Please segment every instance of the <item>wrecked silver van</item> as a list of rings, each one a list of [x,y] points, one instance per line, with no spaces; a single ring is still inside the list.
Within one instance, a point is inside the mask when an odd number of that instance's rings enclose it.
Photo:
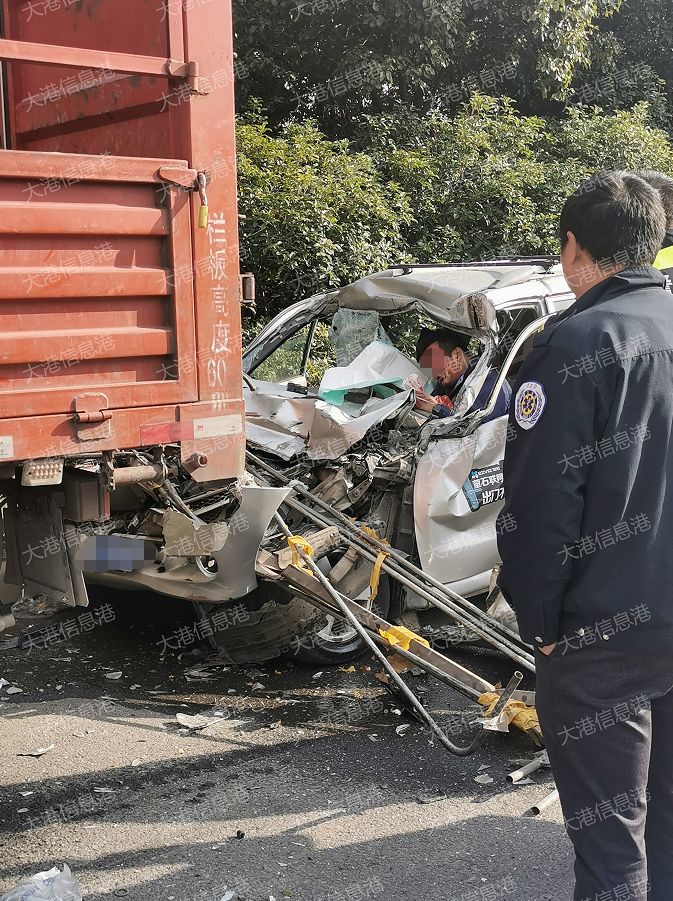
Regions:
[[[422,570],[464,598],[487,598],[497,563],[496,518],[503,504],[502,463],[508,432],[507,416],[491,416],[504,383],[512,384],[535,335],[549,315],[566,308],[574,299],[554,259],[528,259],[441,266],[403,266],[369,276],[341,289],[307,298],[284,310],[263,328],[243,354],[249,467],[256,477],[272,471],[287,484],[297,479],[310,493],[400,550]],[[264,659],[289,649],[305,660],[324,663],[348,662],[360,653],[360,638],[346,622],[321,614],[277,580],[264,583],[263,548],[279,536],[271,524],[262,541],[256,571],[263,584],[242,602],[253,612],[248,628],[219,633],[217,644],[230,660]],[[335,587],[364,606],[373,605],[387,620],[403,622],[423,634],[453,642],[461,639],[451,621],[438,622],[427,601],[400,585],[378,577],[373,566],[339,545],[338,535],[321,551],[320,566]],[[466,336],[474,364],[454,400],[453,415],[439,420],[415,408],[415,391],[422,376],[412,354],[420,328],[448,326]],[[291,509],[284,514],[296,535],[309,534],[312,525]],[[491,371],[498,372],[489,399],[477,409],[474,402]]]

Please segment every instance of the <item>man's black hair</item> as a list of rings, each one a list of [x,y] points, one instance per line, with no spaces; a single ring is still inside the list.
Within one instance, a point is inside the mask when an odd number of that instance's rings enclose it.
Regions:
[[[444,352],[449,355],[458,347],[467,352],[470,340],[469,336],[454,331],[448,328],[441,328],[433,329],[423,327],[420,332],[417,340],[415,356],[419,362],[423,354],[431,344],[437,343]]]
[[[578,243],[601,268],[643,266],[651,266],[662,245],[666,231],[666,217],[660,193],[636,174],[625,171],[602,171],[583,182],[564,204],[560,220],[560,234],[562,249],[568,242],[567,233],[572,231]]]
[[[661,172],[653,170],[638,170],[633,173],[646,182],[659,192],[667,219],[667,231],[673,231],[673,178]]]

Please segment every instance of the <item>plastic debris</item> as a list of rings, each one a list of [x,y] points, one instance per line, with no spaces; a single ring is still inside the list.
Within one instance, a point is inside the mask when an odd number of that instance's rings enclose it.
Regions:
[[[1,689],[5,686],[9,686],[11,683],[3,678],[0,678],[0,689]]]
[[[312,677],[313,680],[317,680],[318,679],[323,675],[323,671],[319,671],[315,673],[314,674]]]
[[[122,674],[121,670],[116,672],[106,673],[105,676],[108,679],[113,680],[117,680],[121,678]]]
[[[396,727],[396,730],[395,730],[398,735],[403,735],[410,728],[410,724],[406,723],[408,724],[402,724]]]
[[[36,874],[18,885],[0,898],[0,901],[82,901],[84,889],[80,883],[74,878],[68,865],[64,863],[62,871],[57,867]]]
[[[245,833],[242,829],[238,829],[236,833],[236,838],[240,840],[244,839],[245,837]]]
[[[42,747],[35,749],[23,752],[17,752],[17,756],[21,756],[40,757],[48,752],[53,749],[54,749],[55,745],[53,743],[45,747]],[[1,898],[0,901],[4,901]]]
[[[404,674],[411,671],[411,664],[399,654],[393,653],[388,659],[390,663],[398,674]]]
[[[474,777],[474,781],[478,783],[484,785],[491,784],[495,781],[490,775],[486,774],[482,774]]]
[[[193,715],[178,713],[176,717],[177,722],[182,726],[191,730],[200,730],[220,722],[220,720],[214,719],[210,719],[200,714]]]
[[[251,689],[252,691],[261,690],[265,690],[266,686],[259,682],[252,684]]]
[[[11,613],[17,619],[31,619],[37,617],[51,617],[58,609],[64,609],[64,605],[58,604],[41,595],[34,598],[23,598],[11,605]]]
[[[212,681],[220,675],[229,671],[232,667],[219,663],[210,662],[206,663],[197,664],[186,670],[184,675],[187,681]]]
[[[233,890],[228,890],[225,885],[225,893],[219,901],[232,901],[235,897],[237,893]]]

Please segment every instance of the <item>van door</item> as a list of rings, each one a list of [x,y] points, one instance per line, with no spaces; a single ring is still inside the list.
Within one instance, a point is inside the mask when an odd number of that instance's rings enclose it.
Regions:
[[[511,343],[486,407],[477,414],[471,414],[467,430],[458,428],[460,422],[456,419],[454,431],[441,438],[441,431],[418,461],[414,489],[414,513],[416,538],[421,566],[428,574],[465,596],[487,591],[492,570],[500,562],[497,547],[496,519],[504,504],[503,463],[506,444],[509,436],[507,415],[487,421],[505,379],[512,381],[537,332],[542,328],[547,317],[542,316],[527,324]],[[444,421],[451,430],[450,420]]]

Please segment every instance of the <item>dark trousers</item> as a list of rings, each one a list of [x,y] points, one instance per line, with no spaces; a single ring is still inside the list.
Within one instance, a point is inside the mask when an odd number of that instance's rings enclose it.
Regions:
[[[567,831],[576,851],[574,901],[673,901],[673,657],[613,651],[599,645],[568,650],[560,643],[550,657],[536,651],[537,683],[536,705],[560,797]]]

